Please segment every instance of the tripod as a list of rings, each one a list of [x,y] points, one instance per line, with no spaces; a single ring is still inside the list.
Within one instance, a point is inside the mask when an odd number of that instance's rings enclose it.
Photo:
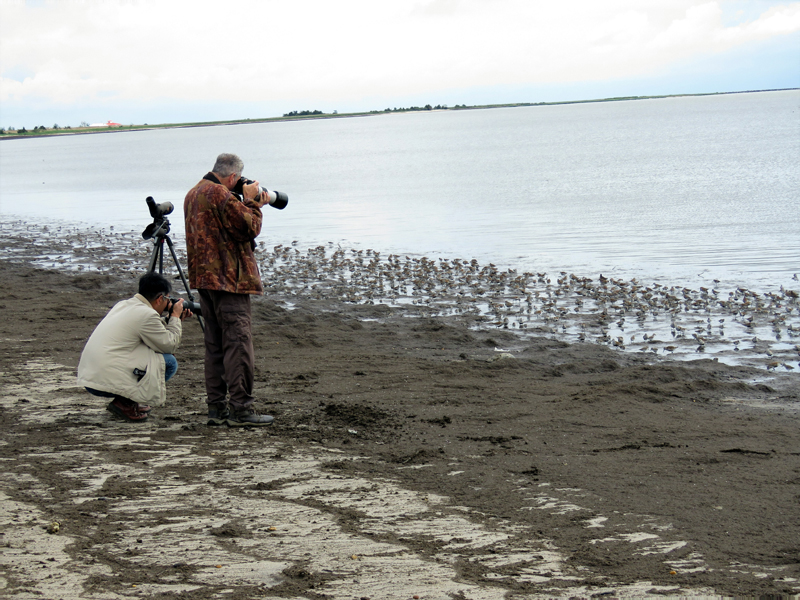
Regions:
[[[142,234],[144,239],[153,239],[153,250],[151,255],[147,272],[151,273],[155,271],[156,265],[158,262],[158,273],[163,275],[164,259],[164,243],[166,242],[171,256],[181,278],[189,300],[194,304],[194,298],[190,290],[190,287],[177,258],[172,241],[168,234],[170,230],[170,224],[168,219],[164,215],[154,217],[154,221],[146,228]],[[204,331],[204,324],[201,316],[198,312],[197,317],[202,330]]]

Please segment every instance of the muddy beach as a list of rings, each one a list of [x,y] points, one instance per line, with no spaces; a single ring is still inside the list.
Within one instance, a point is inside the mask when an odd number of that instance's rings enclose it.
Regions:
[[[470,314],[431,314],[417,307],[345,302],[315,292],[283,298],[277,289],[254,304],[259,407],[276,418],[272,427],[245,430],[206,427],[202,375],[202,336],[197,320],[185,323],[177,376],[168,384],[168,401],[144,424],[117,421],[98,400],[76,386],[74,373],[84,341],[112,304],[134,293],[134,269],[45,270],[22,256],[0,262],[4,287],[0,395],[2,438],[0,595],[17,598],[511,598],[618,596],[743,596],[800,594],[800,384],[795,371],[726,365],[711,359],[676,361],[661,353],[626,353],[599,343],[568,343],[543,334],[523,338],[506,329],[474,329]]]

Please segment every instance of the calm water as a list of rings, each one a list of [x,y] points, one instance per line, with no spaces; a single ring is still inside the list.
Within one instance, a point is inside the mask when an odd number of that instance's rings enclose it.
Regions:
[[[140,231],[151,221],[144,197],[174,202],[173,238],[180,245],[183,229],[181,206],[185,193],[206,173],[219,152],[237,152],[245,161],[245,174],[291,196],[286,211],[267,210],[263,241],[308,247],[327,242],[394,253],[467,258],[532,271],[567,271],[594,278],[600,273],[692,284],[716,278],[758,288],[798,285],[791,277],[800,271],[800,91],[452,112],[394,114],[369,117],[0,141],[0,217],[23,217],[32,221],[77,221],[93,227]]]

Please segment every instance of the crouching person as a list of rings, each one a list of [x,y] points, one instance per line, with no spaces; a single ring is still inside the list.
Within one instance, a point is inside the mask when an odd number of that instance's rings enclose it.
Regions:
[[[166,402],[166,383],[177,371],[177,362],[173,354],[178,348],[182,333],[182,321],[193,313],[184,309],[182,299],[170,306],[169,296],[171,289],[169,281],[157,273],[148,273],[139,280],[139,293],[129,299],[118,302],[97,326],[87,342],[81,356],[78,368],[78,383],[93,395],[112,399],[106,409],[125,420],[137,422],[146,421],[151,405],[160,406]],[[165,321],[160,315],[170,309]]]

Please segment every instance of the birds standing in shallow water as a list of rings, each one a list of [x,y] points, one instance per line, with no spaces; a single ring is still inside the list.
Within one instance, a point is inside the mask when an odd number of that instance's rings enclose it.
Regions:
[[[601,275],[597,280],[561,271],[557,277],[502,268],[492,263],[484,266],[473,260],[418,257],[391,254],[384,258],[376,250],[335,249],[331,255],[323,245],[302,253],[289,253],[279,244],[263,264],[272,270],[263,277],[273,285],[273,291],[297,296],[306,294],[306,288],[295,285],[299,276],[313,282],[314,297],[411,307],[429,316],[468,317],[474,325],[514,330],[521,334],[558,336],[573,341],[603,343],[622,350],[660,351],[665,355],[708,354],[728,351],[742,358],[738,341],[726,337],[726,325],[733,336],[772,328],[772,336],[778,343],[782,335],[800,336],[800,316],[798,299],[790,289],[763,295],[739,286],[728,292],[720,290],[718,279],[713,286],[694,289],[657,283],[646,285],[635,279],[629,281]]]
[[[346,249],[332,244],[301,250],[299,240],[288,245],[260,243],[257,254],[267,294],[288,299],[302,298],[402,306],[421,314],[468,320],[471,326],[499,327],[525,335],[549,335],[576,342],[601,343],[623,350],[675,355],[729,353],[744,361],[745,356],[760,357],[762,366],[790,371],[796,368],[800,347],[791,340],[800,337],[800,293],[784,288],[761,294],[742,287],[721,291],[719,280],[698,289],[600,276],[594,279],[562,271],[556,276],[500,268],[494,264],[482,265],[476,260],[436,258],[381,253],[371,249]],[[21,222],[5,226],[3,256],[30,260],[47,268],[139,274],[153,249],[151,242],[143,241],[137,232],[89,231],[67,226],[39,226]],[[753,347],[742,349],[740,338],[753,339]],[[185,266],[181,243],[174,244],[180,260]]]

